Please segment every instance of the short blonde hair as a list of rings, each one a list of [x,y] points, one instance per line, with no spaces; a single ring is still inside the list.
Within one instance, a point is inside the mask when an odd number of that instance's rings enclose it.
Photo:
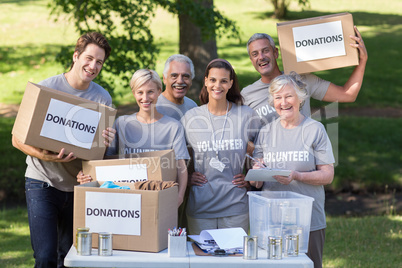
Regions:
[[[281,90],[287,85],[289,85],[293,87],[294,88],[299,100],[301,101],[300,110],[308,96],[306,88],[306,85],[302,80],[301,76],[297,74],[298,73],[292,71],[289,75],[281,74],[283,75],[278,76],[271,81],[269,88],[269,105],[274,106],[274,99],[273,95]]]
[[[132,91],[133,92],[145,84],[150,81],[154,82],[157,85],[158,89],[162,90],[162,82],[159,76],[156,71],[148,69],[138,69],[133,75],[130,81],[130,87]]]

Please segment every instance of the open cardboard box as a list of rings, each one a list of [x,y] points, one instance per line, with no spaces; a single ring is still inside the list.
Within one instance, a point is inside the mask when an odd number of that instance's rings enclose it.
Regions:
[[[92,247],[98,248],[98,232],[111,232],[113,237],[113,250],[127,250],[151,252],[158,252],[167,248],[168,244],[168,229],[177,226],[178,210],[177,206],[178,194],[178,187],[176,186],[159,191],[141,190],[134,190],[133,184],[117,182],[115,183],[120,186],[130,186],[130,190],[119,189],[99,188],[103,182],[97,181],[75,186],[74,193],[74,245],[76,246],[76,236],[77,228],[84,227],[89,227],[92,234]]]
[[[163,150],[159,151],[147,152],[142,153],[126,155],[122,159],[117,156],[102,160],[83,161],[83,173],[90,176],[95,180],[108,181],[132,182],[149,180],[168,181],[176,181],[177,173],[177,168],[174,150]]]
[[[358,50],[349,45],[352,41],[349,36],[355,34],[352,14],[348,13],[337,14],[312,18],[291,21],[279,23],[277,25],[278,36],[282,58],[283,65],[285,74],[289,74],[292,70],[300,74],[338,68],[357,65],[359,64],[358,54]]]
[[[22,143],[43,149],[55,152],[60,152],[61,148],[65,148],[67,154],[73,152],[76,157],[87,160],[103,158],[106,147],[103,142],[102,131],[108,127],[112,127],[117,111],[111,107],[40,85],[28,82],[12,131],[12,134]]]

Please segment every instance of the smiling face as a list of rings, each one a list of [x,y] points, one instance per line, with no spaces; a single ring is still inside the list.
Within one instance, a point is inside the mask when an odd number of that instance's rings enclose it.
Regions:
[[[272,79],[281,73],[280,72],[276,60],[278,57],[278,49],[271,46],[268,39],[259,39],[250,43],[249,46],[250,55],[249,56],[255,69],[259,72],[262,77],[269,77]],[[269,80],[265,82],[270,82]]]
[[[169,65],[169,69],[167,73],[163,77],[163,81],[166,87],[164,95],[168,100],[174,103],[179,104],[183,104],[183,99],[190,88],[192,84],[192,78],[190,65],[186,62],[182,62],[172,61]]]
[[[161,93],[161,89],[159,88],[158,88],[157,84],[151,81],[149,81],[137,89],[135,89],[133,93],[137,103],[141,111],[149,113],[154,109],[158,98]]]
[[[299,115],[300,101],[296,93],[295,89],[291,86],[285,85],[282,89],[275,93],[273,93],[274,107],[276,111],[282,120],[291,121],[297,119]]]
[[[71,70],[74,87],[78,89],[86,89],[89,85],[92,80],[95,79],[101,70],[102,69],[105,57],[105,53],[104,49],[103,49],[98,46],[94,44],[88,44],[84,51],[78,57],[78,52],[73,53],[73,57],[74,65]]]
[[[219,101],[220,100],[226,100],[226,96],[229,90],[232,86],[233,82],[234,81],[230,79],[230,71],[223,68],[211,68],[209,71],[208,77],[205,77],[205,81],[204,82],[209,95],[209,100],[214,99]]]

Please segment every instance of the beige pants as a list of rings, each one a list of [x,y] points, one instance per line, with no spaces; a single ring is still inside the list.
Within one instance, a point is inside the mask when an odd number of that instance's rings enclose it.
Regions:
[[[194,235],[199,235],[202,230],[216,229],[227,228],[231,228],[240,227],[244,229],[246,233],[248,233],[249,223],[249,215],[247,212],[246,214],[217,218],[212,218],[202,219],[194,218],[188,215],[187,216],[188,227],[189,229],[189,234]]]

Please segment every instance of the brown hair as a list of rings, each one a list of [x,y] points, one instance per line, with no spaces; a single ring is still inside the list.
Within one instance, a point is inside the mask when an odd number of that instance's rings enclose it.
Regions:
[[[234,81],[233,82],[232,86],[228,91],[226,98],[229,101],[239,105],[243,105],[243,99],[240,93],[240,91],[237,76],[233,68],[229,62],[223,59],[213,59],[208,65],[206,69],[204,77],[206,78],[210,75],[209,74],[210,69],[214,68],[225,69],[229,71],[230,73],[230,79]],[[199,97],[201,104],[205,104],[209,102],[209,95],[206,87],[204,82],[204,84],[201,90]]]
[[[85,51],[86,47],[90,44],[94,44],[101,48],[105,50],[105,55],[104,62],[109,57],[111,52],[111,48],[108,42],[105,37],[101,34],[96,32],[92,32],[84,34],[77,40],[77,41],[74,53],[76,52],[78,53],[78,57]],[[73,61],[70,67],[70,71],[72,69],[74,65],[74,61]]]

